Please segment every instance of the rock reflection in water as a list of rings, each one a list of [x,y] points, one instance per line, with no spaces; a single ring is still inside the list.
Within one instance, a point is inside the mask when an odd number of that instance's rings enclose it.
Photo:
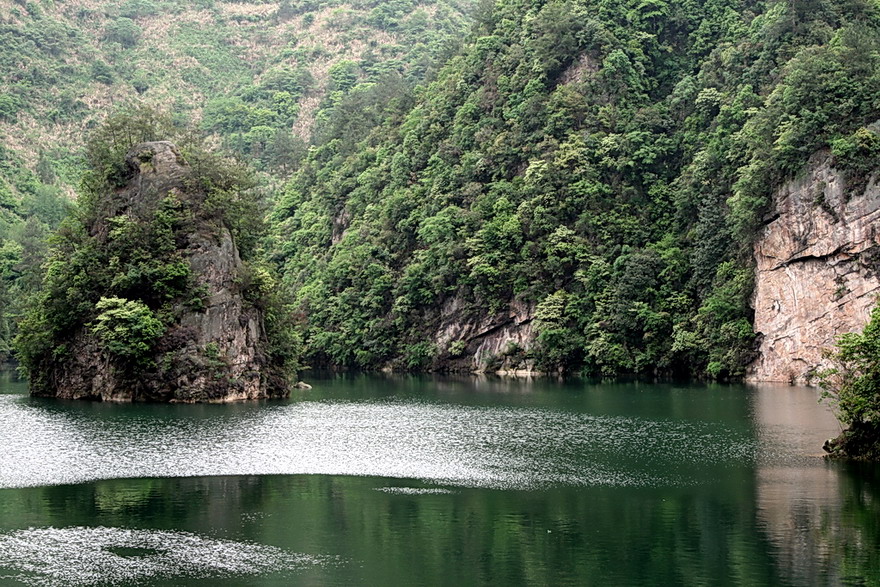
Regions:
[[[250,569],[262,563],[267,572],[245,578],[248,585],[310,584],[332,585],[493,584],[583,585],[601,577],[601,584],[713,584],[718,577],[737,575],[754,584],[775,583],[772,561],[762,540],[755,540],[752,509],[736,507],[750,487],[747,473],[725,486],[667,489],[628,487],[559,488],[536,491],[519,491],[453,487],[410,480],[368,477],[307,476],[273,476],[115,480],[80,485],[0,490],[0,529],[34,523],[41,527],[73,526],[75,535],[90,523],[107,529],[124,525],[143,529],[142,538],[159,529],[239,544],[266,546]],[[237,580],[205,564],[199,563],[213,585],[242,584],[242,573]],[[174,585],[200,584],[186,561],[173,576]],[[146,538],[132,541],[104,540],[111,547],[157,547]],[[145,578],[144,584],[163,584],[160,578],[172,576],[173,567],[159,574],[161,556],[155,556],[156,573]],[[30,560],[36,564],[43,556],[49,566],[56,553],[38,547]],[[102,552],[100,560],[120,561]],[[300,553],[286,560],[278,553]],[[14,560],[11,572],[22,572]],[[0,564],[0,576],[11,573]]]
[[[103,529],[196,536],[206,540],[267,547],[308,561],[298,566],[235,576],[209,570],[211,585],[539,584],[718,585],[880,584],[880,540],[877,467],[853,468],[819,458],[822,439],[837,433],[837,424],[812,391],[804,388],[633,384],[591,385],[451,380],[364,378],[331,381],[289,402],[265,405],[201,406],[71,404],[0,395],[0,479],[20,487],[0,490],[0,536],[27,536],[28,530]],[[108,543],[101,557],[158,561],[165,552],[146,540]],[[33,487],[45,478],[56,483],[128,474],[140,478]],[[205,584],[181,573],[170,579],[144,578],[143,584]],[[20,576],[22,562],[8,562],[0,577]]]
[[[824,460],[818,439],[837,435],[840,429],[829,411],[816,409],[817,390],[785,386],[762,386],[754,397],[755,415],[762,455],[756,474],[756,496],[758,520],[776,551],[774,558],[782,576],[788,577],[794,585],[838,584],[842,582],[857,584],[880,584],[880,503],[876,491],[879,486],[876,466],[861,467],[850,464]]]

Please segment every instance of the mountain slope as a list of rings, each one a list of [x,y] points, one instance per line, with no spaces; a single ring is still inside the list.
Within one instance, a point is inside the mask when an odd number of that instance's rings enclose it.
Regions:
[[[36,289],[47,236],[67,212],[84,168],[83,138],[112,111],[133,103],[147,103],[172,114],[180,127],[192,124],[263,172],[268,184],[290,173],[305,150],[313,130],[329,126],[336,105],[348,94],[378,81],[403,88],[425,78],[460,41],[469,24],[467,0],[323,1],[240,2],[159,0],[32,2],[1,0],[0,5],[0,179],[0,359],[7,354],[21,300]]]
[[[88,2],[0,4],[0,40],[5,48],[0,61],[0,134],[5,145],[19,152],[33,168],[40,150],[53,151],[49,161],[64,184],[75,187],[78,168],[67,159],[78,152],[70,147],[81,142],[83,131],[105,116],[112,106],[135,98],[172,109],[180,117],[198,121],[244,155],[266,149],[282,130],[306,140],[320,104],[331,92],[339,92],[382,71],[398,73],[417,81],[455,44],[467,26],[464,14],[467,2],[341,2],[196,2],[129,0],[121,4],[96,0]],[[257,152],[257,158],[265,163],[269,160]]]
[[[858,187],[858,178],[876,166],[874,121],[880,118],[877,7],[875,2],[695,0],[685,2],[602,0],[501,1],[478,14],[479,33],[429,86],[393,101],[376,87],[339,112],[350,123],[310,152],[276,208],[276,255],[303,316],[312,365],[453,369],[537,368],[609,375],[623,373],[740,376],[755,352],[750,303],[753,275],[751,245],[776,187],[800,171],[814,152],[832,146],[838,165]]]

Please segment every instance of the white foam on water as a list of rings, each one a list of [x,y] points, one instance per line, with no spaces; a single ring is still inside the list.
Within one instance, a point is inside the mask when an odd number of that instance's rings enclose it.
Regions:
[[[376,491],[392,494],[407,495],[434,495],[455,494],[456,492],[450,489],[438,488],[399,487],[390,487],[385,487],[375,488]]]

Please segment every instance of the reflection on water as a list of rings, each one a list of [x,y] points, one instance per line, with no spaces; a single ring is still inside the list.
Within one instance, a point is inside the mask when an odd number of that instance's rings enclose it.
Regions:
[[[818,409],[806,400],[818,396],[815,390],[784,386],[763,388],[754,398],[758,436],[763,456],[756,472],[756,498],[758,519],[776,551],[775,561],[783,575],[796,585],[838,584],[842,583],[880,585],[880,502],[876,501],[880,469],[875,465],[859,466],[822,460],[816,438],[836,436],[839,432],[838,425],[826,410]]]
[[[302,584],[375,585],[445,584],[535,584],[558,585],[719,584],[736,573],[752,586],[778,582],[769,548],[753,524],[754,510],[736,507],[749,496],[740,478],[728,487],[661,490],[627,487],[560,487],[536,491],[438,487],[411,481],[366,477],[294,476],[258,476],[182,479],[120,480],[83,485],[9,490],[0,493],[5,508],[1,516],[12,527],[25,516],[13,513],[13,503],[30,500],[30,520],[39,527],[80,526],[174,528],[206,538],[212,536],[246,544],[257,543],[335,564],[319,564],[284,570],[288,581]],[[271,573],[247,579],[247,584],[285,584]],[[173,585],[199,583],[182,572]],[[216,575],[212,582],[224,580],[224,575]],[[49,553],[38,548],[36,557]]]
[[[136,406],[40,401],[0,394],[0,443],[7,447],[0,459],[0,533],[0,576],[53,583],[50,561],[82,553],[83,569],[109,582],[121,572],[134,584],[215,585],[360,584],[745,585],[880,584],[880,482],[876,466],[855,468],[817,458],[822,441],[837,431],[836,423],[811,390],[799,388],[558,383],[356,378],[321,382],[289,402],[227,406]],[[223,570],[208,554],[213,547],[229,550],[231,568]],[[159,540],[193,547],[161,548]]]

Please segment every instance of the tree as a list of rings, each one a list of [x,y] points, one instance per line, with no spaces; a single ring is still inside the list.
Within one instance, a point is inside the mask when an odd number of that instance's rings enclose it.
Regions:
[[[283,331],[292,328],[280,301],[268,295],[274,283],[270,268],[250,265],[262,228],[263,208],[244,168],[191,142],[180,149],[167,142],[134,146],[145,141],[181,137],[185,142],[189,135],[167,125],[168,117],[146,108],[126,110],[108,118],[92,135],[87,146],[87,160],[92,166],[74,211],[53,238],[53,248],[46,263],[41,292],[25,302],[15,347],[23,371],[29,375],[33,394],[55,394],[62,374],[77,368],[79,358],[99,356],[118,377],[134,385],[148,385],[137,392],[165,397],[180,373],[206,368],[212,387],[207,393],[246,385],[237,375],[229,378],[214,369],[209,347],[198,350],[192,345],[195,329],[184,322],[187,316],[203,310],[213,282],[193,258],[194,243],[217,242],[215,255],[224,260],[224,286],[243,298],[237,325],[244,327],[241,317],[263,321],[265,328],[255,341],[255,360],[267,368],[258,372],[267,389],[283,391],[289,368],[295,368],[298,350],[296,334]],[[19,274],[28,269],[27,249],[23,246],[10,251],[8,266]],[[140,173],[156,172],[157,183],[138,182],[133,160],[140,161]],[[160,165],[153,166],[157,152],[167,156],[172,170],[163,177]]]
[[[183,143],[181,129],[176,128],[169,114],[141,104],[125,105],[113,113],[91,134],[86,146],[86,159],[89,168],[84,175],[83,188],[88,192],[102,192],[108,187],[121,187],[126,181],[128,172],[125,162],[125,155],[132,146],[142,142],[166,139],[176,139],[179,145]]]
[[[820,373],[820,383],[824,391],[823,396],[836,407],[839,418],[844,425],[857,425],[867,422],[880,420],[880,305],[873,310],[870,321],[861,333],[846,333],[838,339],[835,349],[827,354],[833,362],[835,366]]]
[[[859,458],[880,459],[880,304],[872,312],[870,321],[861,333],[846,333],[839,338],[835,349],[827,353],[833,364],[832,368],[819,372],[819,379],[823,392],[822,398],[834,406],[837,418],[848,427],[838,438],[826,443],[826,448],[829,452]]]
[[[130,48],[136,45],[141,35],[141,29],[132,19],[125,17],[120,17],[107,27],[106,36],[108,40],[120,43],[123,47]]]
[[[8,94],[0,94],[0,119],[7,120],[13,120],[21,106],[19,101],[15,97]]]

